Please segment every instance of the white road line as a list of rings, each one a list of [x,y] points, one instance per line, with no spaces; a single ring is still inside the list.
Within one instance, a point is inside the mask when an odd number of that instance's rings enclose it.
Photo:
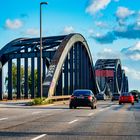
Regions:
[[[42,134],[42,135],[36,137],[30,140],[37,140],[45,136],[46,136],[46,134]]]
[[[0,121],[9,119],[7,118],[0,118]]]
[[[95,113],[89,113],[88,116],[91,116]]]
[[[101,109],[98,111],[104,111],[106,109]]]
[[[79,120],[74,120],[68,123],[71,124]]]
[[[32,115],[41,113],[41,111],[37,111],[39,112],[33,112]]]

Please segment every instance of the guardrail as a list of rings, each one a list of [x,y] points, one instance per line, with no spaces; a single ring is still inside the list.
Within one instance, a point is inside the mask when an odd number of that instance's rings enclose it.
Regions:
[[[66,95],[62,96],[56,96],[48,97],[48,99],[50,99],[54,101],[58,101],[67,100],[72,96],[70,95]]]

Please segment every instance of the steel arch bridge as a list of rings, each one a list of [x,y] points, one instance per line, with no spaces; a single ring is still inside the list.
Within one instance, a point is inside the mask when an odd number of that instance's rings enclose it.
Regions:
[[[97,90],[95,78],[94,68],[91,54],[87,43],[84,37],[80,34],[75,33],[73,34],[58,36],[46,37],[42,38],[43,42],[43,55],[42,59],[43,63],[43,97],[62,95],[71,95],[74,89],[90,89],[96,94]],[[17,65],[16,82],[16,88],[17,86],[16,93],[17,99],[21,99],[21,70],[20,68],[22,64],[21,60],[25,61],[24,62],[24,98],[28,98],[29,96],[28,73],[29,75],[28,68],[30,65],[31,69],[31,82],[32,80],[31,87],[31,98],[41,97],[40,92],[40,38],[20,38],[12,41],[5,46],[0,50],[0,99],[3,100],[3,93],[2,86],[4,82],[2,78],[3,72],[3,67],[8,61],[8,99],[13,100],[12,79],[12,60],[16,60]],[[35,75],[34,71],[36,62],[37,64],[37,78],[38,76],[37,85],[37,94],[35,94]],[[28,63],[30,58],[30,64]]]
[[[125,72],[122,68],[121,61],[120,59],[98,59],[95,65],[96,81],[97,84],[101,92],[106,92],[106,90],[108,90],[112,93],[115,93],[128,92],[129,88],[128,90],[128,79],[126,75],[125,76]]]

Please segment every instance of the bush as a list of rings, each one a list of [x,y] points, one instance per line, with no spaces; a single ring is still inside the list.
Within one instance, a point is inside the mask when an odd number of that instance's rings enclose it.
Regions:
[[[44,105],[53,103],[53,100],[52,99],[44,98],[35,98],[34,100],[28,103],[28,105]]]

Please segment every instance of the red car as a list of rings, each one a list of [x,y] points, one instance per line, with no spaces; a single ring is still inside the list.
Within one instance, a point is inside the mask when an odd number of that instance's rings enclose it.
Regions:
[[[119,98],[119,104],[121,105],[123,103],[132,103],[130,104],[134,105],[134,98],[132,94],[128,92],[124,92],[124,94],[123,92]]]

